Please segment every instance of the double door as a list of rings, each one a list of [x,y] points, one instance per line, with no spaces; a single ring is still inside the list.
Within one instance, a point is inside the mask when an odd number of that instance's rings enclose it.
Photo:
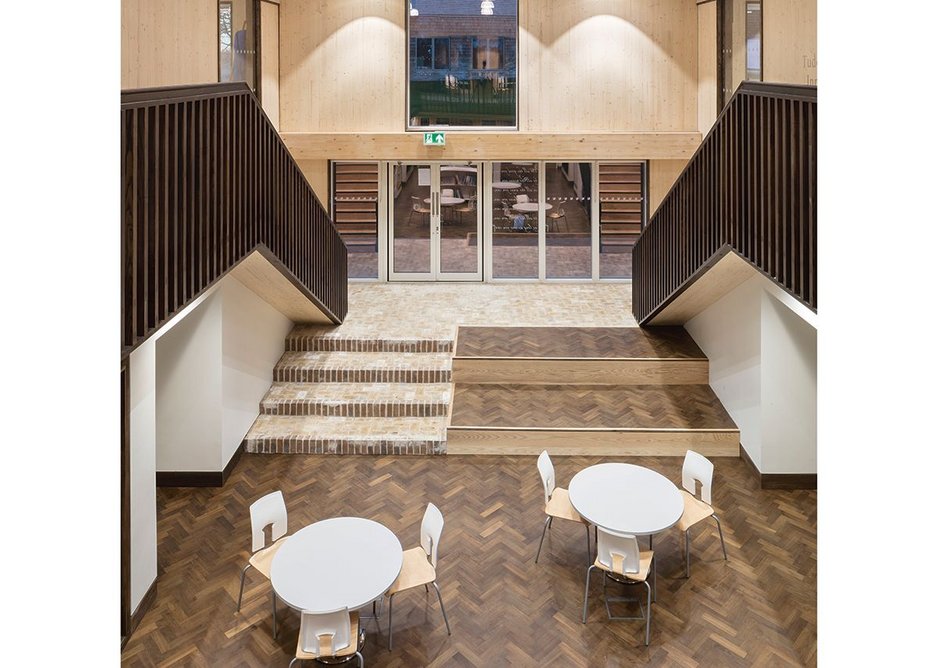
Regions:
[[[422,280],[477,281],[482,279],[481,198],[482,192],[482,169],[479,163],[461,162],[441,163],[395,163],[388,171],[388,192],[392,194],[390,210],[389,279],[394,280]]]

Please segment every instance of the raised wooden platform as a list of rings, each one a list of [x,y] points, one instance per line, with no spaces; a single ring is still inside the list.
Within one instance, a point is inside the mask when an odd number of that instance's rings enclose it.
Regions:
[[[452,381],[459,383],[487,383],[510,384],[518,383],[571,384],[708,384],[708,359],[682,327],[663,327],[648,331],[639,328],[577,327],[459,327],[452,367]]]
[[[557,455],[589,454],[620,456],[642,455],[681,456],[690,448],[708,456],[739,456],[739,430],[708,384],[708,359],[682,327],[653,328],[460,327],[453,362],[453,405],[446,433],[448,454],[537,454],[544,448]]]

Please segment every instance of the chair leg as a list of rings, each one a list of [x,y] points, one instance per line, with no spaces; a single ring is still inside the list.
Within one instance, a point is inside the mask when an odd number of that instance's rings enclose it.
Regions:
[[[547,530],[551,522],[552,518],[548,516],[545,521],[540,541],[538,548],[537,554],[535,558],[535,563],[538,563],[540,553],[542,548],[542,544]]]
[[[277,623],[277,617],[276,594],[272,589],[271,593],[272,597],[273,619],[273,637],[276,638],[278,634]]]
[[[355,655],[358,659],[359,664],[359,668],[364,668],[364,660],[363,656],[360,651],[359,651],[355,653]]]
[[[389,600],[388,633],[388,651],[392,650],[392,612],[393,598],[394,594],[389,594]]]
[[[688,578],[689,576],[690,562],[690,537],[689,528],[687,528],[685,532],[685,542],[686,562],[686,566],[685,577]]]
[[[651,617],[651,586],[645,581],[644,583],[647,589],[646,624],[646,634],[645,645],[648,646],[649,644],[650,627]]]
[[[724,554],[724,560],[727,560],[727,554],[720,520],[715,513],[711,516],[716,520],[718,531],[719,531],[720,539],[722,545],[722,549]]]
[[[591,564],[587,570],[587,574],[585,588],[583,611],[582,623],[585,624],[587,616],[587,608],[591,573],[595,566]]]
[[[292,668],[294,663],[301,660],[297,659],[299,658],[294,657],[291,661],[289,665],[289,668]]]
[[[591,546],[589,526],[588,524],[584,524],[587,540],[587,565],[591,565],[592,561],[591,553]]]
[[[441,596],[441,592],[439,587],[437,583],[433,580],[433,585],[436,591],[437,595],[440,605],[441,609],[447,628],[447,634],[451,636],[451,630]]]
[[[240,609],[242,600],[243,590],[246,572],[252,565],[249,563],[241,570],[239,595],[238,599],[237,610],[239,613]]]

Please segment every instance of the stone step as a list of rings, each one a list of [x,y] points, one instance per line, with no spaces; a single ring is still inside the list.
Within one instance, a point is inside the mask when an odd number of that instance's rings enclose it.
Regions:
[[[451,356],[447,353],[396,353],[366,352],[304,352],[285,352],[274,369],[274,382],[310,383],[329,382],[352,383],[448,383],[451,379]]]
[[[447,415],[452,391],[449,383],[274,383],[261,403],[261,413],[269,415],[304,415],[363,417],[426,417]]]
[[[445,453],[446,417],[363,418],[359,417],[259,415],[245,438],[245,450],[250,453],[303,454],[381,454],[420,455]]]
[[[450,338],[382,337],[379,331],[372,334],[363,333],[355,334],[340,334],[335,328],[316,326],[297,326],[289,334],[286,340],[286,351],[325,351],[421,353],[452,352],[454,341]]]

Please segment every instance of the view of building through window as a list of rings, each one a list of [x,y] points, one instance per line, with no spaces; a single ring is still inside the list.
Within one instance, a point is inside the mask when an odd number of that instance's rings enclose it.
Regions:
[[[255,4],[254,0],[221,0],[219,6],[219,82],[245,81],[256,93],[256,49]]]
[[[516,58],[518,22],[516,0],[499,0],[481,3],[477,0],[415,0],[410,4],[409,21],[409,101],[408,124],[411,128],[428,127],[516,126]]]

